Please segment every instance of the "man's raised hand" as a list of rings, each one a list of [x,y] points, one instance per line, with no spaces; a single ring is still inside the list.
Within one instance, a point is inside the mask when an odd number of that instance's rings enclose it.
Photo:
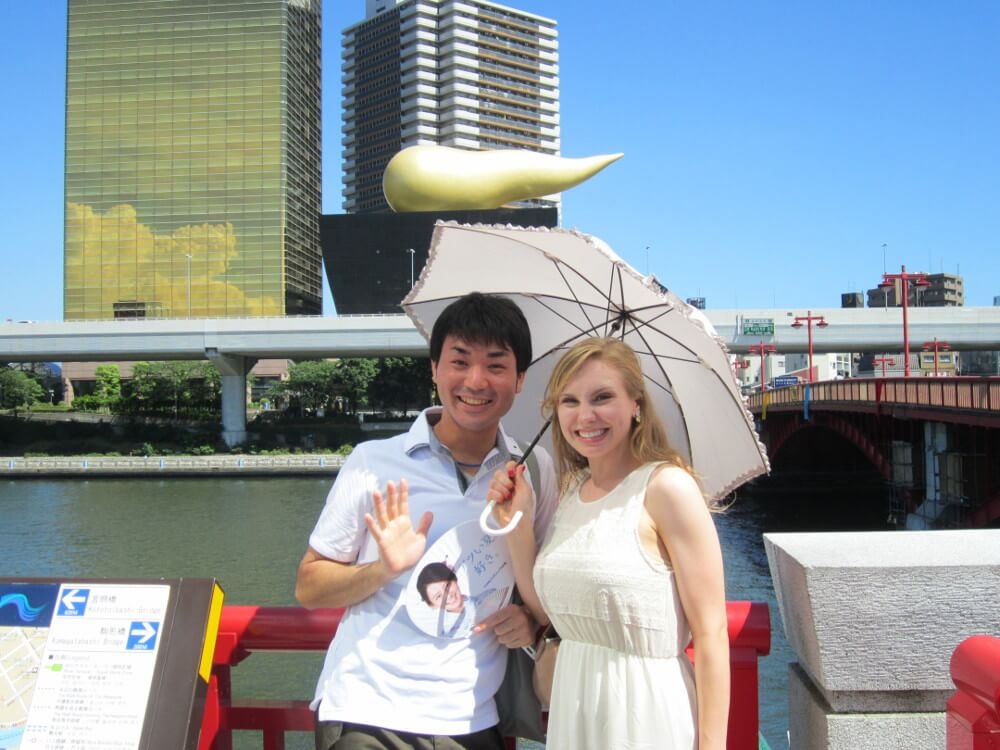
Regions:
[[[373,494],[374,514],[365,514],[365,520],[369,530],[379,547],[381,560],[387,571],[394,577],[415,565],[420,559],[426,547],[428,531],[434,515],[426,511],[421,518],[418,526],[414,528],[409,515],[407,482],[403,478],[398,487],[391,481],[387,483],[385,497],[376,489]]]

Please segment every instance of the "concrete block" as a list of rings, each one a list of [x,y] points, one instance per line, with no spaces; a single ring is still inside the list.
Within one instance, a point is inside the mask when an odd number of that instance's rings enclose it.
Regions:
[[[789,665],[789,743],[791,750],[916,750],[946,747],[946,714],[941,712],[836,713],[797,663]]]
[[[764,540],[786,637],[805,671],[835,712],[942,711],[954,688],[949,675],[950,656],[957,645],[968,636],[979,633],[1000,634],[1000,530],[837,533],[765,533]]]

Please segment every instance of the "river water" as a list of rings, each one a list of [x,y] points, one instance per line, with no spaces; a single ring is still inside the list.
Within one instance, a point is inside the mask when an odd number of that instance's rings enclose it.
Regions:
[[[127,479],[97,480],[74,479],[0,481],[0,576],[145,578],[216,577],[224,589],[227,604],[293,605],[295,570],[331,481],[323,478],[204,479]],[[741,500],[716,517],[725,556],[728,599],[766,601],[771,608],[772,653],[761,661],[760,696],[762,733],[774,750],[787,748],[787,664],[795,659],[784,638],[762,539],[762,532],[791,528],[752,499]],[[310,698],[321,664],[321,654],[258,654],[233,671],[236,694],[259,698]],[[289,735],[290,748],[311,748],[311,737]],[[249,737],[236,737],[238,747],[254,747]]]

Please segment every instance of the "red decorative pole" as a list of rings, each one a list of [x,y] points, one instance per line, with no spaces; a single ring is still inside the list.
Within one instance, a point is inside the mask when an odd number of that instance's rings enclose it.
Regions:
[[[760,344],[752,344],[747,347],[750,354],[759,353],[761,360],[760,376],[761,380],[761,389],[762,393],[766,391],[766,354],[776,352],[775,346],[771,344],[766,344],[762,339]]]
[[[927,274],[921,272],[907,273],[905,265],[901,265],[901,273],[895,274],[884,273],[883,281],[879,286],[885,291],[889,288],[895,288],[894,280],[899,280],[901,284],[903,319],[904,370],[904,377],[910,377],[910,359],[908,323],[908,285],[911,281],[915,286],[928,286]]]
[[[939,341],[936,336],[932,342],[924,342],[922,349],[925,351],[933,350],[934,354],[934,375],[936,378],[939,374],[939,351],[947,351],[951,348],[949,342]]]
[[[813,382],[813,350],[812,327],[814,320],[818,327],[825,327],[829,325],[825,320],[823,315],[813,316],[810,309],[805,316],[795,316],[794,321],[791,326],[797,328],[801,328],[804,321],[807,325],[808,355],[808,366],[809,370],[808,379],[809,384]]]
[[[881,364],[882,370],[882,376],[885,377],[886,375],[886,365],[895,366],[896,363],[894,359],[889,357],[874,357],[872,363],[876,365]]]

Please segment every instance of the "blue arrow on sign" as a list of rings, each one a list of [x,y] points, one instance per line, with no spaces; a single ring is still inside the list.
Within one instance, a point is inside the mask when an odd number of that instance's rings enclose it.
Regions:
[[[60,597],[58,604],[57,615],[62,616],[83,616],[85,613],[90,591],[89,589],[72,588],[64,591]]]
[[[152,650],[156,645],[156,641],[160,624],[159,622],[140,621],[133,621],[129,629],[129,634],[126,646],[126,650]]]

